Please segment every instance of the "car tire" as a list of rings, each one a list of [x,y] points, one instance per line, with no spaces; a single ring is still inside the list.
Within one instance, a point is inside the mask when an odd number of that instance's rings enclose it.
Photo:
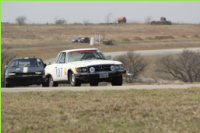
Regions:
[[[121,74],[120,76],[113,77],[111,82],[112,86],[122,86],[123,82],[123,78]]]
[[[68,76],[70,84],[72,86],[81,86],[81,82],[77,79],[75,77],[73,73],[71,72],[70,71]]]
[[[49,87],[49,85],[47,81],[43,82],[42,83],[42,87]]]
[[[90,84],[90,86],[98,86],[98,81],[91,81]]]
[[[48,86],[51,87],[57,87],[58,85],[58,83],[54,81],[53,80],[52,76],[49,76],[48,81]]]
[[[4,79],[3,83],[3,87],[9,88],[10,87],[14,87],[14,84],[12,84],[12,85],[8,83],[6,79]]]
[[[42,87],[49,87],[49,77],[45,77],[43,80],[42,85]]]

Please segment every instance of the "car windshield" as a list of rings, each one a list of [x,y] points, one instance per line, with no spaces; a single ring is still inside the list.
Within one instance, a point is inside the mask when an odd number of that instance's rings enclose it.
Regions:
[[[41,61],[38,59],[17,59],[13,61],[12,61],[10,65],[10,67],[37,67],[42,65]]]
[[[98,50],[80,50],[82,51],[77,51],[69,52],[68,57],[69,55],[69,57],[68,61],[71,62],[79,61],[84,60],[89,60],[98,59],[102,59],[104,60],[105,58],[102,53],[97,51]]]

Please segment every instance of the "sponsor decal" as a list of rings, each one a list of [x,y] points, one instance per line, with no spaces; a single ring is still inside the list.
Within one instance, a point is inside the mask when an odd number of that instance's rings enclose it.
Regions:
[[[27,73],[28,71],[28,67],[23,67],[23,73]]]
[[[65,67],[64,71],[64,75],[67,75],[67,69]]]

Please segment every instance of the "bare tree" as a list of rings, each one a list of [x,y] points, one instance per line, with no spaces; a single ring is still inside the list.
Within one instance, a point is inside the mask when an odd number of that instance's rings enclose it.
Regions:
[[[160,60],[158,61],[157,70],[158,72],[162,72],[167,74],[176,79],[180,80],[184,82],[199,82],[200,80],[200,54],[199,52],[195,52],[186,50],[187,51],[183,51],[179,56],[175,57],[170,56],[164,57]]]
[[[66,20],[64,19],[56,19],[55,22],[56,25],[61,25],[66,24]]]
[[[26,24],[26,22],[27,18],[24,16],[20,16],[16,18],[16,22],[18,25],[22,25]]]
[[[86,25],[87,25],[91,24],[89,20],[85,19],[84,21],[83,19],[83,24]]]
[[[147,24],[151,24],[152,18],[151,16],[147,16],[145,19],[145,23]]]
[[[135,52],[127,52],[127,54],[116,57],[115,60],[121,61],[124,65],[128,73],[129,77],[127,80],[127,78],[125,79],[129,82],[133,82],[133,80],[137,79],[139,75],[143,72],[147,65],[147,64],[143,58],[139,55],[134,53]]]

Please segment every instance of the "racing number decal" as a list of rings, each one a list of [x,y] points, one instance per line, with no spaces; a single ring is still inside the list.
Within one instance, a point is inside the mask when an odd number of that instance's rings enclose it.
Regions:
[[[64,72],[65,77],[67,74],[67,69],[65,67]]]
[[[56,71],[56,76],[58,77],[62,77],[63,68],[61,68],[55,67]]]

